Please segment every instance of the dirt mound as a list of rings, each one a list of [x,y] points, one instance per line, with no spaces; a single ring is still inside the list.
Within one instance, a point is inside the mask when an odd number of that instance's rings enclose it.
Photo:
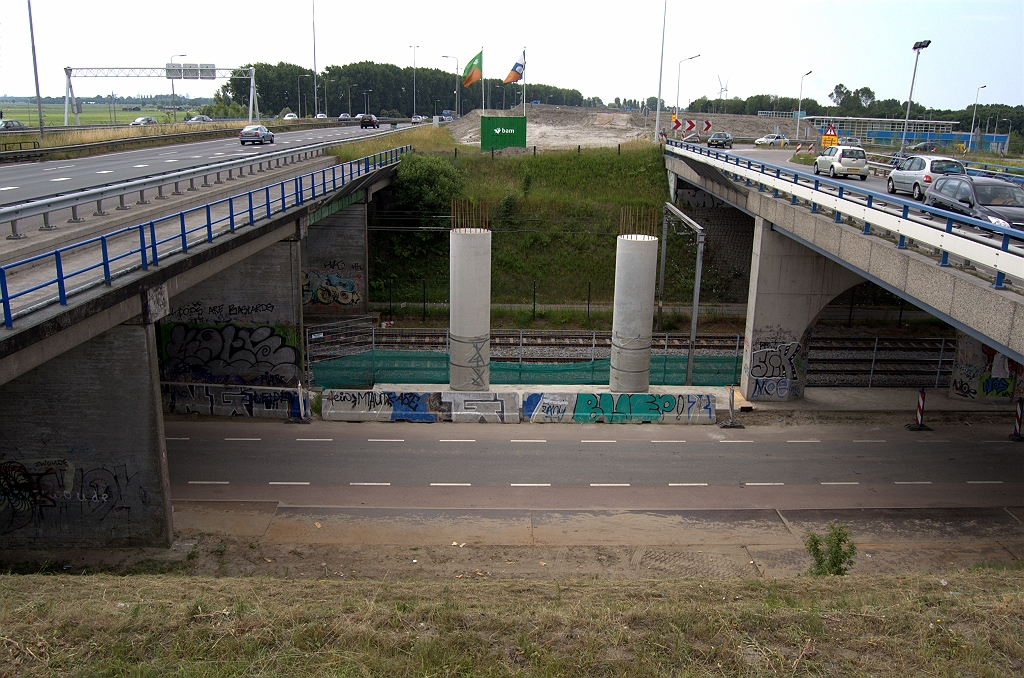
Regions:
[[[571,148],[580,145],[585,147],[612,146],[641,138],[652,133],[653,119],[649,121],[646,133],[643,116],[600,109],[561,107],[541,105],[533,106],[527,105],[527,145],[546,149]],[[447,126],[458,144],[480,144],[480,110],[475,110]],[[489,116],[507,116],[522,115],[522,109],[518,108],[512,111],[488,110],[484,113]]]

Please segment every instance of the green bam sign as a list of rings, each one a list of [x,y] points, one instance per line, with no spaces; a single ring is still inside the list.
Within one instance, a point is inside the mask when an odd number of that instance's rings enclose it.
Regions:
[[[519,147],[526,148],[526,117],[499,117],[481,116],[481,150],[488,151],[511,147]]]

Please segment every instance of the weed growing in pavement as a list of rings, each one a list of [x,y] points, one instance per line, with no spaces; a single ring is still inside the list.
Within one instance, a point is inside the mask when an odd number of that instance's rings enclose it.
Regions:
[[[815,532],[808,530],[804,541],[805,547],[815,562],[808,572],[813,575],[824,576],[830,575],[841,576],[846,575],[853,564],[856,553],[856,545],[851,541],[849,530],[841,523],[834,522],[829,524],[828,534],[823,538]]]

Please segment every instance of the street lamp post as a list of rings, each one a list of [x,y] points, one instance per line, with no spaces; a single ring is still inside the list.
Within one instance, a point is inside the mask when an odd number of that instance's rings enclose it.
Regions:
[[[796,137],[798,144],[800,137],[799,138],[802,103],[802,84],[804,77],[813,73],[810,70],[802,76],[800,80],[800,86],[798,102],[797,120],[797,124]]]
[[[699,54],[683,59],[678,62],[677,71],[677,82],[676,111],[678,111],[679,107],[680,79],[681,77],[681,64],[686,61],[694,59],[700,56]]]
[[[415,116],[416,114],[416,49],[420,46],[415,45],[409,46],[413,51],[413,106],[412,115]]]
[[[301,119],[302,117],[302,99],[300,83],[300,79],[303,77],[313,77],[308,74],[301,74],[297,76],[297,86],[298,108],[298,114]]]
[[[909,97],[908,98],[907,111],[903,131],[900,150],[900,156],[902,157],[904,151],[912,99],[914,84],[916,77],[916,72],[920,51],[928,47],[932,41],[929,40],[915,42],[912,48],[915,53],[915,58]]]
[[[656,105],[655,134],[655,140],[659,142],[660,126],[660,122],[662,83],[664,52],[665,35],[667,23],[667,0],[665,0],[663,8],[663,27],[661,49],[659,60],[659,81]]]
[[[495,89],[501,89],[503,94],[502,101],[503,103],[502,108],[504,111],[505,105],[505,89],[503,85],[495,85]]]
[[[456,67],[455,71],[456,77],[456,85],[455,96],[456,94],[455,106],[456,116],[459,116],[461,113],[459,106],[459,61],[457,57],[451,56],[442,56],[442,58],[455,59],[456,63]]]
[[[325,89],[325,98],[324,102],[325,104],[325,108],[324,113],[330,118],[329,107],[329,93],[328,86],[330,82],[338,82],[335,80],[331,80],[326,78],[324,79]]]
[[[172,112],[174,121],[176,122],[176,102],[174,84],[174,80],[172,77],[171,81],[172,93]],[[188,56],[185,54],[171,55],[170,61],[173,65],[173,59],[176,57],[183,57]]]
[[[996,138],[998,135],[998,123],[1001,121],[1005,121],[1010,123],[1011,131],[1012,129],[1012,121],[1009,119],[999,119],[997,115],[996,122],[996,126],[993,134]],[[1009,149],[1009,135],[1010,133],[1009,130],[1007,134],[1008,138],[1006,147],[1007,153]],[[1000,150],[1001,154],[1003,147],[1001,143],[999,146]]]
[[[31,1],[27,0],[28,8],[28,16],[30,27],[30,35],[35,83],[38,117],[40,139],[44,139],[44,125],[40,92],[36,54],[34,39],[34,29],[31,10]]]
[[[986,85],[982,85],[977,88],[976,93],[976,99],[974,107],[974,111],[972,115],[972,122],[971,126],[969,146],[969,150],[973,150],[974,144],[974,127],[976,115],[978,101],[980,93],[980,89],[988,87]]]
[[[372,89],[368,89],[363,91],[364,101],[364,113],[369,113],[369,95],[372,91]]]
[[[358,87],[358,83],[353,83],[348,85],[348,100],[349,116],[351,117],[352,113],[351,104],[351,87]]]
[[[311,0],[312,10],[311,18],[312,26],[313,48],[313,73],[312,77],[313,81],[314,107],[314,113],[318,115],[319,111],[318,105],[319,103],[318,95],[316,59],[316,42],[315,19],[315,0]],[[307,114],[308,112],[308,99],[307,101]]]

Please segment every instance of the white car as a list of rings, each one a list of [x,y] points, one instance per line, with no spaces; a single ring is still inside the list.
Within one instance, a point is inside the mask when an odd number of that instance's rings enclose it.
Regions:
[[[813,168],[814,175],[826,170],[830,177],[845,176],[859,176],[862,181],[866,181],[868,172],[866,154],[862,148],[849,146],[830,146],[824,148],[815,160]]]
[[[351,119],[351,118],[350,114],[346,113],[342,113],[338,116],[339,120],[344,119]]]
[[[423,122],[424,118],[423,116],[419,115],[414,115],[411,119],[411,123],[413,124],[417,124]]]
[[[923,201],[927,190],[932,186],[933,181],[944,175],[963,175],[967,173],[963,164],[956,160],[948,158],[935,156],[912,156],[905,159],[894,169],[890,173],[887,183],[887,191],[892,195],[902,190],[911,193],[915,200]]]
[[[326,119],[329,117],[324,113],[319,113],[314,117],[317,119]]]
[[[788,145],[788,140],[784,135],[778,134],[768,134],[753,141],[755,146],[767,146],[771,147],[778,146],[782,147]]]
[[[283,118],[283,120],[296,120],[298,119],[298,115],[294,113],[287,113]]]

